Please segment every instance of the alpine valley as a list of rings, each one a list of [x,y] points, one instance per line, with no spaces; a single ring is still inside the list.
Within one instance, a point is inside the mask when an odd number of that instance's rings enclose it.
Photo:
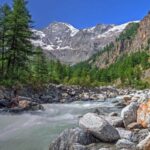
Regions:
[[[31,41],[36,47],[39,46],[42,48],[48,59],[58,61],[62,64],[64,64],[64,67],[69,65],[69,73],[63,77],[64,79],[63,81],[68,84],[76,84],[89,86],[90,85],[108,85],[113,84],[116,86],[130,86],[136,88],[144,88],[149,87],[150,80],[149,69],[150,65],[149,61],[150,39],[150,14],[148,14],[140,21],[133,21],[119,25],[111,25],[99,24],[94,27],[85,29],[77,29],[70,25],[66,23],[56,22],[51,24],[47,27],[42,30],[34,30],[35,39]]]

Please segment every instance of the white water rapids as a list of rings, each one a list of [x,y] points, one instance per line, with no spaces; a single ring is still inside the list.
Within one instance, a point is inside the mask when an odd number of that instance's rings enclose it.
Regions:
[[[79,117],[87,112],[93,111],[95,108],[99,107],[103,108],[104,107],[113,107],[113,104],[107,101],[108,102],[102,102],[95,101],[91,102],[76,102],[69,104],[50,104],[44,105],[46,111],[42,112],[27,113],[15,115],[7,114],[0,114],[0,150],[48,150],[49,145],[51,141],[57,137],[64,129],[78,126],[78,121]]]

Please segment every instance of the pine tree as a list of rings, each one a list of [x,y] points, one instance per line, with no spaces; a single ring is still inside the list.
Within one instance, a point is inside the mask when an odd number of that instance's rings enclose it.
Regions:
[[[48,65],[47,60],[45,54],[44,54],[42,49],[39,47],[37,47],[36,50],[35,65],[34,69],[35,67],[35,74],[37,81],[38,82],[42,83],[47,82],[48,78]]]
[[[31,41],[30,41],[32,37],[31,26],[32,20],[31,22],[31,17],[26,7],[27,3],[25,0],[14,0],[13,3],[13,9],[12,13],[8,16],[8,21],[9,27],[7,35],[8,41],[7,45],[8,47],[8,51],[7,55],[8,59],[7,66],[7,74],[10,75],[14,75],[12,76],[16,79],[19,79],[19,76],[23,70],[27,70],[28,68],[29,57],[32,53],[32,46]]]
[[[7,44],[6,46],[7,40],[7,32],[8,28],[7,19],[8,16],[11,12],[11,8],[6,4],[4,4],[4,5],[0,7],[0,55],[1,69],[0,68],[1,73],[1,77],[5,76],[4,75],[5,70],[4,70],[5,68],[4,67],[6,59],[5,55],[7,48]]]

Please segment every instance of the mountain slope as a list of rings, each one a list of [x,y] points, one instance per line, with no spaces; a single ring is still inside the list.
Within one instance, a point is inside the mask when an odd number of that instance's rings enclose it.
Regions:
[[[52,58],[53,56],[57,59],[66,64],[74,64],[89,59],[92,55],[96,53],[108,44],[116,39],[120,34],[127,26],[130,23],[124,23],[126,24],[115,26],[117,25],[110,25],[98,24],[97,26],[90,28],[79,30],[68,24],[60,22],[54,22],[44,29],[40,31],[36,30],[33,30],[35,34],[37,37],[36,39],[32,41],[35,46],[41,46],[46,52],[51,54]]]
[[[124,30],[116,40],[116,41],[110,44],[106,47],[99,53],[89,59],[89,63],[100,68],[105,68],[112,64],[116,62],[118,58],[127,53],[130,54],[130,53],[134,53],[140,51],[147,51],[149,54],[150,48],[150,14],[148,14],[141,22],[137,23],[132,23],[127,26],[126,30]]]

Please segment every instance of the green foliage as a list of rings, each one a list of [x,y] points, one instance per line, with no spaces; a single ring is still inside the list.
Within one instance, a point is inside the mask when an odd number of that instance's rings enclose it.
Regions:
[[[103,50],[94,55],[91,59],[73,66],[70,66],[62,64],[58,61],[48,60],[40,47],[36,48],[33,48],[31,42],[32,35],[31,28],[31,17],[26,7],[26,0],[13,0],[13,7],[11,8],[6,4],[0,7],[0,70],[1,76],[0,84],[10,86],[17,84],[30,84],[39,87],[44,84],[50,83],[56,83],[71,84],[85,86],[94,86],[116,84],[116,80],[120,80],[120,86],[131,86],[135,88],[144,88],[149,87],[147,83],[141,81],[142,71],[150,67],[149,58],[147,51],[143,52],[138,52],[133,54],[121,56],[116,62],[108,67],[109,68],[100,69],[89,64],[90,61],[96,61],[97,57],[105,52],[109,55],[112,53],[109,53],[115,49],[114,43],[110,43],[110,44],[103,48]],[[135,23],[131,23],[123,33],[119,37],[116,41],[132,40],[136,35],[139,24]],[[148,40],[148,47],[150,43],[150,40]]]
[[[149,56],[146,52],[139,52],[128,55],[124,55],[117,60],[117,62],[104,69],[100,69],[92,67],[92,66],[85,62],[80,63],[72,67],[69,67],[69,76],[66,75],[64,81],[60,80],[61,82],[69,84],[76,84],[84,86],[89,86],[108,85],[113,84],[117,81],[116,80],[120,79],[121,83],[121,86],[131,86],[135,88],[143,88],[148,86],[148,84],[147,83],[143,83],[141,80],[142,71],[145,69],[147,69],[150,67],[150,63],[148,62]]]
[[[3,35],[0,39],[1,43],[2,43],[0,47],[1,47],[1,71],[3,76],[2,77],[4,80],[9,79],[16,80],[21,80],[22,77],[23,79],[24,71],[28,72],[28,69],[29,57],[32,53],[32,46],[31,42],[32,34],[30,27],[31,27],[31,17],[26,7],[26,3],[27,4],[25,0],[14,0],[12,9],[11,11],[8,5],[6,5],[2,6],[1,13],[2,14],[0,18],[0,29],[3,34]]]
[[[139,27],[139,23],[130,23],[126,28],[120,35],[116,40],[116,42],[120,42],[118,43],[122,42],[121,43],[127,40],[131,42],[132,42],[132,38],[133,40],[134,38],[137,33],[137,31]],[[113,42],[111,42],[111,43],[107,45],[102,49],[91,57],[87,62],[89,62],[93,63],[97,61],[98,58],[99,60],[99,56],[103,55],[101,54],[107,53],[108,57],[109,57],[111,51],[114,51],[116,48]]]
[[[114,50],[115,47],[113,42],[111,42],[111,43],[107,45],[101,50],[95,54],[88,60],[85,62],[91,62],[89,61],[95,62],[99,56],[103,54],[104,52],[108,52],[107,53],[109,56],[109,52]]]
[[[32,65],[32,69],[33,69],[32,75],[34,76],[35,80],[36,81],[41,84],[43,83],[43,84],[47,82],[48,82],[48,64],[47,59],[44,53],[43,54],[43,50],[39,47],[37,47],[36,50],[34,58]]]
[[[117,41],[130,40],[134,38],[136,34],[139,27],[139,23],[130,23],[125,31],[124,31],[120,34],[119,38],[116,39]]]
[[[12,74],[12,72],[17,79],[19,78],[19,74],[18,74],[20,70],[27,70],[29,58],[28,56],[31,54],[32,54],[32,45],[30,40],[32,37],[32,33],[30,29],[31,25],[31,17],[26,7],[26,1],[22,0],[14,0],[13,9],[12,13],[8,16],[8,21],[9,27],[7,35],[8,40],[7,45],[8,49],[7,58],[8,56],[7,70],[7,74]]]
[[[6,44],[8,40],[7,37],[8,27],[9,29],[8,19],[7,19],[11,12],[11,8],[6,4],[4,4],[4,5],[0,7],[0,72],[2,77],[3,77],[5,72],[6,58],[7,46]]]

